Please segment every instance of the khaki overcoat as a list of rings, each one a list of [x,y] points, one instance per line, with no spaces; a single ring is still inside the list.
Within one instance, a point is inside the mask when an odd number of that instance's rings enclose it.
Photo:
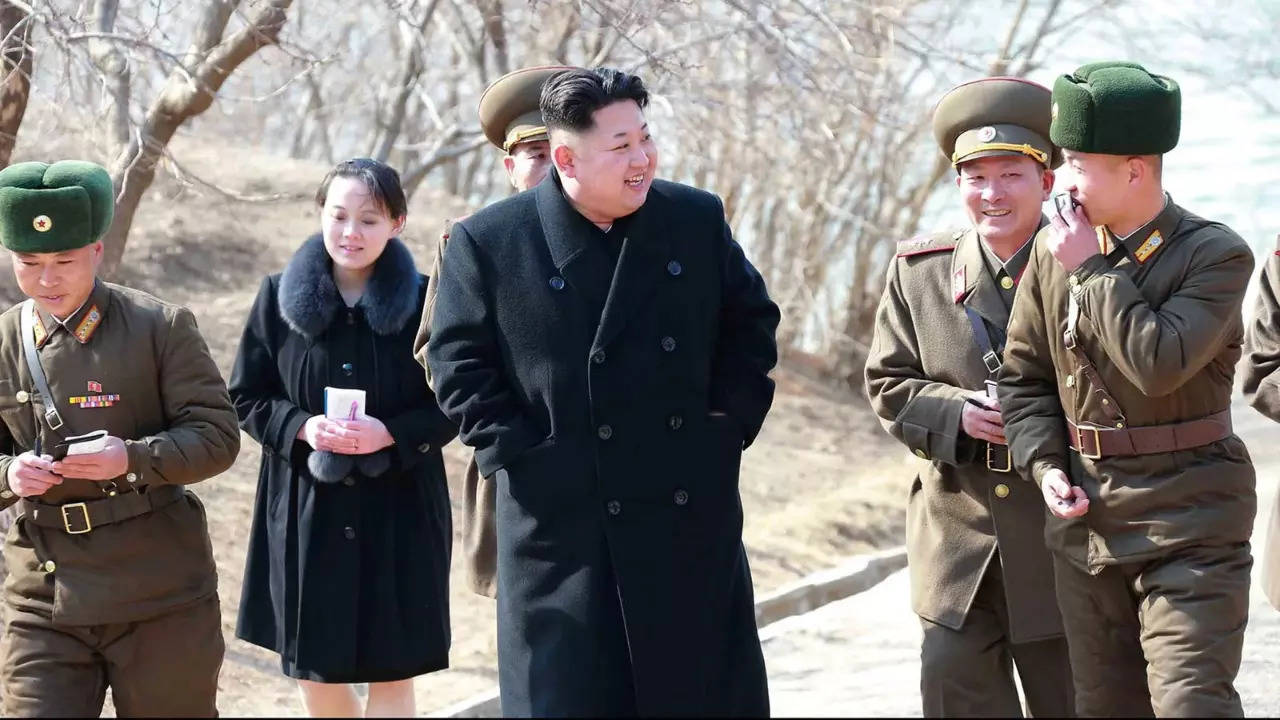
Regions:
[[[1280,343],[1280,247],[1268,254],[1261,275],[1254,313],[1247,335],[1247,352],[1243,369],[1243,386],[1246,397],[1252,406],[1271,419],[1280,421]],[[1277,493],[1270,515],[1269,525],[1261,554],[1263,589],[1273,605],[1280,610],[1280,493]]]

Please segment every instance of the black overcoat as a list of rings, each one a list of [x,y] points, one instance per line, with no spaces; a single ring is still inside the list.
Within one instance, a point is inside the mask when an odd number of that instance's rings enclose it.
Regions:
[[[243,429],[262,445],[261,465],[237,628],[239,638],[280,653],[286,675],[326,682],[391,681],[447,667],[449,645],[448,574],[452,537],[449,500],[440,448],[456,435],[456,427],[441,413],[411,352],[426,285],[403,244],[393,239],[379,259],[364,295],[351,310],[341,300],[331,274],[331,263],[318,236],[305,242],[283,273],[264,279],[244,331],[229,387]],[[396,442],[384,452],[384,472],[355,470],[340,482],[318,483],[307,464],[312,448],[295,437],[308,416],[324,413],[324,386],[366,389],[366,413],[383,421]]]
[[[455,225],[444,259],[428,355],[441,407],[460,424],[462,440],[475,448],[480,471],[497,479],[499,675],[504,715],[682,714],[755,715],[768,713],[767,684],[754,616],[750,570],[742,543],[742,513],[738,485],[741,451],[754,439],[771,404],[779,311],[728,229],[718,197],[686,186],[656,180],[643,207],[629,219],[615,275],[604,265],[606,298],[599,314],[599,234],[572,208],[554,174],[536,188],[493,205]]]

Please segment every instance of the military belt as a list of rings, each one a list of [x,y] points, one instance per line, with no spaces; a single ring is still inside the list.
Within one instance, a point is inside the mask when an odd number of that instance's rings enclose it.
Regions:
[[[1089,425],[1078,425],[1071,421],[1067,422],[1070,446],[1084,457],[1098,459],[1103,457],[1145,455],[1192,449],[1222,440],[1232,435],[1230,410],[1224,410],[1206,417],[1179,423],[1118,429]]]
[[[61,530],[74,535],[87,533],[101,526],[124,521],[158,510],[172,504],[184,496],[184,488],[175,485],[152,486],[143,491],[134,491],[96,500],[55,505],[41,503],[26,499],[21,500],[21,509],[28,521],[40,526]]]

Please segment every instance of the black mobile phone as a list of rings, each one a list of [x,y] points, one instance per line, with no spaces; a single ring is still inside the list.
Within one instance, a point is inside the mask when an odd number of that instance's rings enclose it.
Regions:
[[[1067,192],[1055,194],[1053,198],[1058,215],[1065,219],[1064,214],[1068,209],[1073,210],[1080,207],[1080,203],[1072,196]]]

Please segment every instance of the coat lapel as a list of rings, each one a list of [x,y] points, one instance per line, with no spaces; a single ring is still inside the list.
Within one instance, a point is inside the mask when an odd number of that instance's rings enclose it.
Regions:
[[[620,256],[592,348],[593,353],[607,346],[625,325],[631,314],[643,306],[661,278],[669,273],[668,265],[672,260],[669,235],[666,231],[666,221],[669,215],[664,196],[652,186],[645,203],[632,219],[626,233]]]
[[[952,275],[953,299],[978,313],[993,327],[1006,328],[1008,321],[1008,313],[997,287],[986,267],[979,238],[974,230],[970,229],[963,234],[953,255]]]
[[[583,219],[565,198],[556,174],[553,170],[549,176],[535,188],[538,209],[544,236],[553,262],[563,280],[578,293],[584,293],[590,280],[584,275],[590,271],[589,263],[575,262],[586,250],[591,238],[580,230]]]

